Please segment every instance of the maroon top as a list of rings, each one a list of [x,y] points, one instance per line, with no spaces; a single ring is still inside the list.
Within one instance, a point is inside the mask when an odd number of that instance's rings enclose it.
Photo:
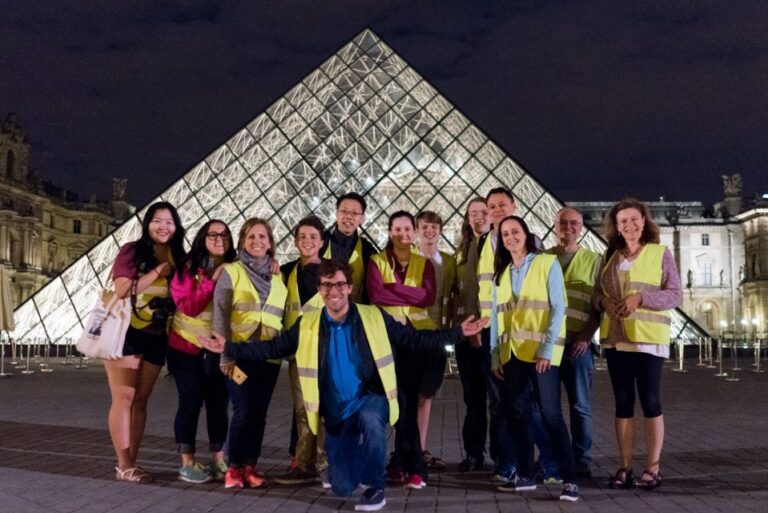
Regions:
[[[384,284],[380,271],[373,259],[369,260],[368,268],[366,276],[366,289],[371,304],[383,306],[412,306],[426,308],[434,305],[436,294],[436,282],[434,266],[430,260],[426,259],[421,288],[403,285],[408,268],[401,266],[390,249],[386,251],[387,258],[394,271],[396,283]]]
[[[199,315],[212,301],[216,282],[211,279],[203,269],[199,269],[195,277],[186,266],[181,276],[175,274],[170,283],[170,293],[175,303],[177,311],[191,317]],[[171,329],[169,335],[169,347],[186,353],[198,355],[201,349],[188,341]]]
[[[112,276],[113,280],[119,278],[127,278],[131,280],[138,278],[138,270],[134,260],[136,251],[135,250],[135,243],[129,243],[122,246],[119,251],[112,268]]]

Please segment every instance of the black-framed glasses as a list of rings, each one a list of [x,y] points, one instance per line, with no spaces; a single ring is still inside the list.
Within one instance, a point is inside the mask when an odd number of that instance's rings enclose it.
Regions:
[[[214,241],[218,238],[220,238],[223,240],[227,240],[229,236],[229,232],[208,232],[205,237],[209,240]]]
[[[324,292],[330,292],[334,288],[340,292],[344,291],[346,286],[347,288],[348,282],[344,281],[337,282],[320,282],[319,288]]]

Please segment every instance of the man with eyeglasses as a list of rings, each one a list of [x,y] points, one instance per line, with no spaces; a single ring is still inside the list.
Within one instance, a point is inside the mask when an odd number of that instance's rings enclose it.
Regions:
[[[324,304],[322,310],[305,313],[290,330],[267,342],[233,344],[214,334],[212,339],[201,338],[201,343],[210,350],[240,359],[279,359],[296,353],[300,382],[311,431],[317,432],[320,416],[324,419],[326,433],[325,446],[329,464],[329,479],[336,496],[350,496],[361,484],[366,487],[355,511],[377,511],[386,504],[384,489],[384,471],[387,443],[387,423],[392,425],[397,421],[399,413],[394,361],[391,344],[406,346],[413,350],[433,350],[480,332],[489,320],[470,317],[457,327],[440,330],[418,330],[402,324],[377,307],[351,303],[350,298],[353,290],[351,265],[333,258],[322,262],[318,269],[318,289]]]
[[[358,230],[364,221],[367,203],[359,193],[349,192],[338,198],[336,205],[336,221],[334,227],[326,231],[324,245],[320,253],[326,259],[336,258],[349,263],[352,268],[352,281],[354,285],[351,300],[357,303],[368,303],[365,291],[365,275],[370,257],[378,252],[377,248]]]

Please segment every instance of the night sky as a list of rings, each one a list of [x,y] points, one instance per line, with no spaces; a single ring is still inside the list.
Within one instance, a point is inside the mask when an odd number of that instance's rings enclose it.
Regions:
[[[151,199],[262,111],[367,25],[526,169],[562,200],[614,200],[629,194],[645,199],[701,200],[708,204],[722,198],[721,174],[742,173],[747,197],[768,192],[768,5],[765,0],[693,2],[661,1],[649,2],[579,1],[313,1],[83,1],[37,0],[33,2],[3,0],[0,16],[0,117],[14,110],[33,144],[30,167],[42,177],[88,197],[91,191],[108,198],[111,177],[128,177],[128,199],[138,206]]]

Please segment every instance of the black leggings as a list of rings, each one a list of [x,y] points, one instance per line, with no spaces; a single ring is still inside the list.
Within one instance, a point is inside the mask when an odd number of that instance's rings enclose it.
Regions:
[[[645,418],[654,418],[662,415],[662,410],[660,396],[661,375],[664,358],[645,353],[621,351],[613,349],[607,349],[605,353],[616,405],[615,417],[620,418],[630,418],[634,417],[635,387],[636,382],[640,402]]]

